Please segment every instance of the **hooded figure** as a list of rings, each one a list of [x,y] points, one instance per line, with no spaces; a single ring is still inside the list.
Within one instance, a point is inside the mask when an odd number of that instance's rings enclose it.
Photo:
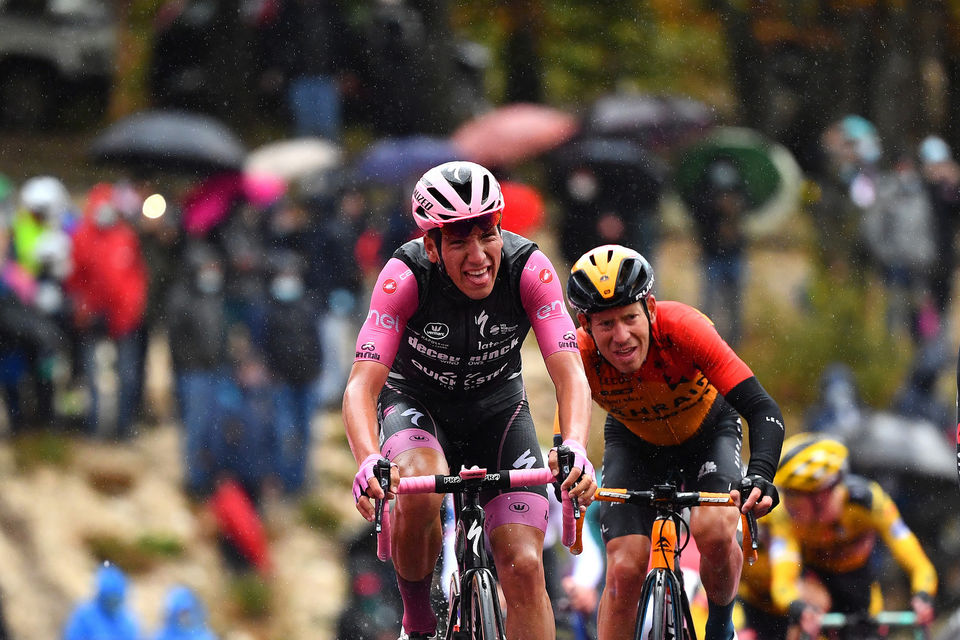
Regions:
[[[183,586],[174,586],[169,590],[166,598],[164,620],[163,626],[156,633],[153,640],[216,640],[216,635],[207,627],[204,607],[192,590]]]
[[[79,604],[68,620],[63,633],[64,640],[138,640],[140,625],[133,613],[126,605],[127,579],[124,573],[118,568],[108,563],[104,563],[97,573],[95,580],[95,596],[90,600]]]

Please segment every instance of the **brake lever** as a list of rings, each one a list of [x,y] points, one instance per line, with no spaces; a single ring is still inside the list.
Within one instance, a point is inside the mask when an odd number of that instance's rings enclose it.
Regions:
[[[391,464],[388,459],[381,457],[377,462],[374,472],[376,478],[384,494],[384,498],[375,500],[375,533],[381,533],[382,529],[382,520],[386,495],[390,485],[390,472]]]
[[[558,458],[558,462],[563,480],[566,480],[573,468],[574,455],[570,448],[564,445],[557,447]],[[581,517],[578,499],[572,496],[570,497],[574,512],[574,518],[578,520]]]

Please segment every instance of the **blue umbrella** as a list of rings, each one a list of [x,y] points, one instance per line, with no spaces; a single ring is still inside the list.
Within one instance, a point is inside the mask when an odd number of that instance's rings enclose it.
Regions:
[[[385,138],[371,145],[357,160],[353,169],[355,178],[360,181],[386,184],[393,183],[400,183],[412,177],[418,177],[434,166],[450,161],[460,159],[460,155],[452,143],[444,139],[427,136],[410,136],[395,138]]]

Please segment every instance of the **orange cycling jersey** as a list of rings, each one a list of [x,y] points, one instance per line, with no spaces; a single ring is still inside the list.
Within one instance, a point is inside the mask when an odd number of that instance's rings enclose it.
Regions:
[[[752,372],[719,335],[708,318],[693,307],[677,302],[663,301],[657,303],[648,355],[640,370],[633,374],[622,374],[601,356],[591,336],[582,327],[578,331],[578,342],[594,401],[639,437],[656,446],[677,445],[689,439],[711,418],[711,410],[720,394],[725,394],[738,384],[753,376]]]

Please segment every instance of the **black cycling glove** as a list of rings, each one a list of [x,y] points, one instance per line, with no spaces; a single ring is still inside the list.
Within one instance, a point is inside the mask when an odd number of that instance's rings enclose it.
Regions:
[[[779,504],[780,500],[778,491],[774,484],[760,475],[755,474],[742,477],[740,484],[740,488],[741,502],[745,501],[754,487],[760,489],[761,495],[760,499],[766,496],[770,496],[773,500],[771,510]]]

